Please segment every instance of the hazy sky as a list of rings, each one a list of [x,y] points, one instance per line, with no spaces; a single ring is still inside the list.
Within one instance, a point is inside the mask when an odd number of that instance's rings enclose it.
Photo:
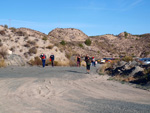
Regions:
[[[126,31],[132,34],[139,34],[150,33],[150,0],[1,0],[0,5],[0,25],[4,25],[6,24],[10,27],[16,27],[14,28],[24,27],[40,31],[47,34],[52,30],[56,28],[75,28],[79,29],[89,36],[94,35],[113,34],[115,35],[120,33]]]

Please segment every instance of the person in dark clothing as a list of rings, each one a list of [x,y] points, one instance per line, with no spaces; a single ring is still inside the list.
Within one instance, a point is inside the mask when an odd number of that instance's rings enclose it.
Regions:
[[[54,54],[50,55],[50,58],[52,67],[54,67]]]
[[[41,57],[43,67],[45,67],[46,55],[42,53],[40,56],[40,59]]]
[[[81,61],[80,55],[78,55],[77,58],[77,67],[80,67]]]
[[[91,60],[88,56],[86,62],[86,64],[87,74],[91,73],[90,72]]]
[[[88,55],[86,55],[85,59],[87,72],[89,74],[90,73],[90,69],[91,61]]]
[[[88,56],[87,54],[85,57],[85,62],[87,62]]]

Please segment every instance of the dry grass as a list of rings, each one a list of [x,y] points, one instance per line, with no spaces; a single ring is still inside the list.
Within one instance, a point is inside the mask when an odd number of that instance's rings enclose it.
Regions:
[[[0,50],[0,56],[1,56],[5,59],[7,55],[7,49],[5,47],[1,47]]]
[[[0,60],[0,69],[2,67],[6,67],[5,61],[4,60]]]
[[[33,59],[28,62],[29,64],[33,66],[34,65],[42,65],[42,62],[40,58],[39,57],[35,57],[33,61]]]

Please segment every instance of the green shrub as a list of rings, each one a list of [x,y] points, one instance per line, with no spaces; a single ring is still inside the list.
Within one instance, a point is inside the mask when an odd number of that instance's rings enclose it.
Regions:
[[[84,47],[83,44],[82,45],[80,42],[79,47],[83,48]]]
[[[8,28],[8,25],[4,25],[4,28]]]
[[[60,43],[62,45],[66,45],[66,43],[63,39]]]
[[[91,41],[90,39],[87,39],[85,42],[86,45],[89,46],[90,46],[92,42]]]
[[[127,38],[128,34],[125,30],[124,35],[125,33],[125,38]]]

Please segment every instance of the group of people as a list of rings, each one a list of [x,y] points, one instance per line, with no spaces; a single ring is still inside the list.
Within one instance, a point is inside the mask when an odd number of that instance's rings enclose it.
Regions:
[[[96,62],[94,57],[92,57],[92,59],[87,55],[86,54],[84,61],[86,62],[86,66],[87,74],[91,73],[90,72],[90,68],[92,62],[92,66],[96,66]],[[42,61],[42,66],[45,67],[46,57],[46,55],[42,53],[40,56],[40,57]],[[79,54],[77,57],[77,67],[80,67],[81,65],[81,58]],[[53,54],[51,55],[50,55],[49,59],[50,57],[50,61],[53,68],[54,66],[54,54]]]
[[[40,57],[42,61],[42,66],[45,67],[46,57],[46,55],[42,53],[40,56]],[[50,61],[53,68],[54,66],[54,54],[50,55]]]
[[[96,67],[94,66],[96,66],[96,61],[94,57],[92,57],[92,59],[87,55],[86,55],[84,60],[86,63],[87,74],[91,73],[90,72],[90,67],[92,62],[92,66]],[[77,57],[77,67],[80,67],[81,63],[81,58],[79,54]]]

